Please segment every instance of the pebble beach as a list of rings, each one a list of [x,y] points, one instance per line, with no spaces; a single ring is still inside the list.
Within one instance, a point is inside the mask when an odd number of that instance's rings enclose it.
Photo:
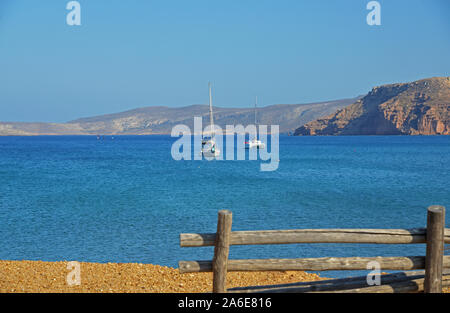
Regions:
[[[55,262],[31,261],[0,261],[0,293],[207,293],[212,291],[212,273],[194,273],[180,274],[178,269],[164,266],[138,263],[96,263],[80,262],[81,276],[81,285],[68,286],[67,277],[70,272],[67,261]],[[316,274],[299,271],[275,271],[273,272],[229,272],[227,278],[228,284],[227,288],[247,286],[268,285],[321,280],[327,279]],[[450,293],[450,288],[444,288],[443,293]]]
[[[68,262],[18,261],[0,261],[0,293],[185,293],[195,293],[212,292],[212,273],[194,273],[182,274],[175,268],[149,264],[131,263],[92,263],[80,262],[81,285],[69,286],[66,280],[70,271],[67,267]],[[283,272],[229,272],[228,277],[228,287],[266,285],[320,280],[319,275],[303,272],[291,271]]]

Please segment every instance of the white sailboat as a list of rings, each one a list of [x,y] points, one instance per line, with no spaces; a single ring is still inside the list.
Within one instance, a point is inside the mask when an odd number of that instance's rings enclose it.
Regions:
[[[258,135],[256,132],[256,137],[252,138],[249,142],[245,142],[245,148],[248,149],[256,148],[259,149],[263,149],[265,148],[265,144],[262,141],[258,140]],[[258,127],[257,122],[257,96],[255,99],[255,123],[256,131]]]
[[[214,158],[219,156],[220,155],[220,151],[216,145],[214,127],[213,111],[212,104],[212,100],[211,85],[210,83],[208,84],[209,90],[209,108],[210,122],[211,136],[203,136],[202,141],[202,146],[201,151],[202,155],[206,157],[207,158]]]

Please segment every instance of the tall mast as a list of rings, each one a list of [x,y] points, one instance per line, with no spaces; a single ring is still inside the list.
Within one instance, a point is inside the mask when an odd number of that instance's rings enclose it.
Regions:
[[[257,125],[257,95],[255,98],[255,123],[254,123],[256,127]]]
[[[212,100],[211,84],[209,81],[208,85],[209,89],[209,104],[210,122],[211,131],[212,133],[212,138],[214,135],[214,122],[213,117]]]
[[[258,140],[257,124],[257,95],[255,98],[255,112],[254,112],[256,132],[256,138],[254,139]]]

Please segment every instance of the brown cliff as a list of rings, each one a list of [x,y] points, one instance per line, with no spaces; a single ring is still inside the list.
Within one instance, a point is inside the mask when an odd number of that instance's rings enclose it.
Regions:
[[[308,123],[300,127],[295,131],[295,135],[450,135],[450,77],[436,77],[408,83],[391,84],[373,88],[366,96],[352,104],[330,115]]]

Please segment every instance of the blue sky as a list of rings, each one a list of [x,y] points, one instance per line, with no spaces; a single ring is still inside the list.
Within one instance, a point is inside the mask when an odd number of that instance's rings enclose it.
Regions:
[[[215,106],[240,107],[251,106],[256,94],[262,105],[311,102],[351,97],[368,92],[373,86],[388,83],[409,81],[432,76],[450,76],[450,0],[381,0],[381,26],[369,26],[366,22],[368,0],[225,0],[160,0],[81,0],[81,26],[67,26],[66,21],[66,0],[0,0],[0,121],[33,121],[62,122],[81,117],[115,112],[152,105],[182,106],[207,102],[207,82],[213,81]]]

